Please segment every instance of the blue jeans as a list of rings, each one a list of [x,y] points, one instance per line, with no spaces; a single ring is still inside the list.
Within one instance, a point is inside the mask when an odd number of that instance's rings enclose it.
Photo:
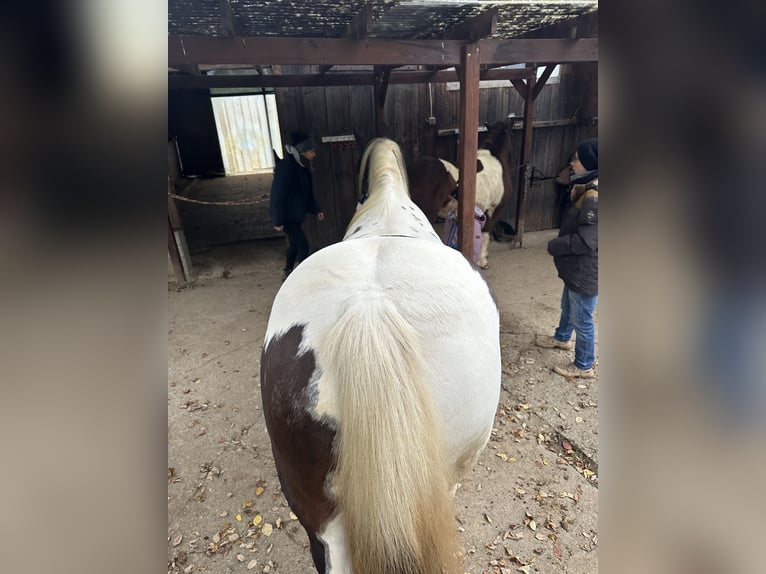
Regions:
[[[561,315],[559,325],[555,332],[554,338],[559,341],[565,342],[570,340],[573,330],[576,334],[575,351],[575,357],[574,364],[581,369],[588,369],[592,367],[595,360],[595,330],[593,320],[593,314],[598,296],[586,296],[571,290],[565,286],[563,290],[561,304]]]

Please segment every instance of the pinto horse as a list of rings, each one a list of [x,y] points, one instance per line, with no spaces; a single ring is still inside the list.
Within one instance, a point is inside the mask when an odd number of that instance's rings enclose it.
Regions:
[[[478,264],[485,270],[488,266],[488,242],[503,207],[512,197],[510,166],[511,134],[508,125],[503,122],[495,122],[488,130],[481,147],[477,153],[477,172],[475,205],[485,212],[487,221],[483,229],[483,242]],[[450,203],[452,191],[457,187],[459,180],[459,170],[455,165],[445,160],[425,156],[413,162],[409,171],[410,188],[413,201],[424,211],[431,222],[435,222],[439,211]]]
[[[261,357],[261,386],[264,414],[283,493],[308,535],[313,562],[321,574],[461,574],[452,501],[458,479],[474,464],[489,438],[500,393],[501,365],[498,311],[484,278],[459,252],[443,245],[420,209],[410,200],[403,157],[396,142],[376,138],[364,149],[359,176],[360,202],[342,241],[324,248],[303,261],[282,285],[274,300]]]

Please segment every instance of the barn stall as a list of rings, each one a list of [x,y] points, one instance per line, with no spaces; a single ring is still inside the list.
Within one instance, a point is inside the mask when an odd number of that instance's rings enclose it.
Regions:
[[[360,151],[349,138],[354,128],[373,135],[382,121],[392,127],[408,161],[430,152],[468,166],[474,160],[482,123],[514,116],[515,196],[506,216],[526,250],[508,250],[505,244],[494,244],[496,263],[486,276],[498,292],[504,357],[503,392],[491,443],[457,494],[456,511],[466,572],[593,572],[596,568],[596,383],[575,387],[550,374],[550,362],[561,357],[533,347],[533,332],[543,333],[555,322],[558,282],[543,247],[557,221],[557,191],[552,180],[578,140],[596,134],[596,5],[590,2],[436,2],[312,3],[305,13],[286,12],[287,3],[169,3],[169,249],[179,277],[194,278],[189,253],[215,245],[273,236],[265,210],[270,182],[269,167],[227,177],[213,101],[236,94],[262,96],[249,118],[261,113],[273,94],[281,140],[295,127],[309,129],[320,144],[314,166],[317,192],[329,216],[323,225],[306,224],[315,249],[337,241],[354,209],[353,174]],[[257,349],[268,313],[268,300],[277,291],[281,246],[266,242],[234,246],[235,272],[225,281],[212,281],[170,296],[168,571],[310,572],[307,542],[280,494],[254,387],[258,382]],[[269,146],[277,141],[269,123],[267,130]]]
[[[317,3],[317,8],[291,14],[286,3],[232,3],[225,18],[202,3],[178,1],[169,4],[169,184],[176,201],[169,201],[169,216],[180,254],[210,246],[275,236],[267,212],[273,149],[282,154],[282,142],[294,128],[310,131],[318,143],[318,156],[313,164],[316,191],[328,218],[320,225],[307,221],[306,232],[314,249],[339,241],[356,205],[353,179],[360,152],[353,139],[353,129],[373,136],[384,121],[403,150],[407,162],[426,155],[436,155],[470,169],[484,124],[500,120],[513,122],[512,178],[515,196],[502,215],[520,245],[524,232],[557,227],[563,189],[552,178],[566,165],[576,142],[597,134],[597,15],[595,2],[429,2]],[[225,177],[224,157],[233,149],[259,150],[261,159]],[[460,138],[464,120],[470,126],[468,138]],[[225,122],[219,109],[228,103],[229,113]],[[238,104],[248,98],[256,103]]]

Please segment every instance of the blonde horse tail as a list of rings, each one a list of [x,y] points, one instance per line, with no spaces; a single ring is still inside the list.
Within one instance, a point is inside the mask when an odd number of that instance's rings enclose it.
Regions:
[[[374,296],[350,306],[328,335],[326,350],[330,374],[338,385],[340,417],[336,438],[337,463],[332,484],[332,492],[338,504],[353,572],[359,574],[437,574],[461,572],[451,499],[452,473],[448,465],[442,430],[429,394],[423,382],[424,367],[416,333],[390,300]]]

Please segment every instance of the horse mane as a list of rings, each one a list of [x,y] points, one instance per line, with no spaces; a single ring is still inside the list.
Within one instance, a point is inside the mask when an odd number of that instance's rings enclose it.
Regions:
[[[327,357],[321,363],[328,366],[327,374],[336,379],[340,394],[340,415],[336,441],[337,462],[330,490],[338,502],[353,572],[369,574],[453,574],[463,572],[456,554],[458,549],[449,487],[453,478],[446,459],[446,450],[439,420],[423,380],[425,369],[416,331],[397,309],[396,303],[389,298],[368,293],[364,298],[354,298],[329,333],[321,352]]]
[[[387,192],[404,193],[409,197],[408,179],[403,157],[399,146],[392,140],[385,138],[376,138],[369,142],[364,151],[360,162],[359,173],[357,180],[357,192],[361,202],[366,175],[368,190],[374,190],[357,209],[348,226],[349,228],[365,212],[374,208],[384,201]]]

